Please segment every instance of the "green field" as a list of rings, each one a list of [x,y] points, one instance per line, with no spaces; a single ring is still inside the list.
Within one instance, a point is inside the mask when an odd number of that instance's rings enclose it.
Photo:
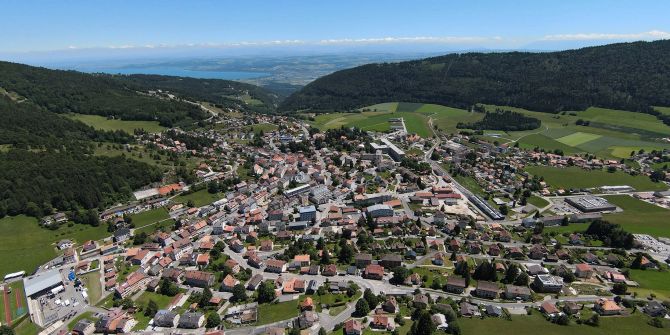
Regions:
[[[175,222],[172,218],[167,220],[163,220],[155,224],[150,224],[139,227],[135,229],[134,234],[138,234],[143,232],[149,235],[159,230],[167,232],[171,231],[175,224]]]
[[[108,131],[121,130],[133,135],[135,129],[143,129],[148,132],[153,133],[159,132],[165,130],[166,128],[159,125],[159,122],[155,121],[127,121],[115,119],[107,119],[106,117],[95,115],[73,114],[68,114],[67,116],[72,119],[80,121],[96,129]]]
[[[278,126],[273,124],[267,123],[259,123],[261,124],[256,124],[244,127],[246,131],[252,131],[256,134],[259,134],[262,130],[264,133],[268,133],[277,129],[278,129]]]
[[[322,130],[338,128],[342,126],[349,127],[356,126],[364,130],[371,130],[383,132],[389,131],[390,127],[388,121],[392,118],[404,118],[408,133],[415,133],[423,137],[431,137],[433,133],[429,126],[429,120],[432,118],[434,124],[441,130],[453,133],[457,131],[456,126],[457,122],[469,122],[483,117],[463,110],[432,104],[408,103],[400,103],[394,102],[374,105],[365,108],[359,113],[333,113],[317,115],[312,125]]]
[[[551,138],[545,135],[541,134],[530,134],[519,139],[518,143],[521,148],[526,149],[533,149],[536,147],[542,148],[549,151],[560,150],[567,155],[575,154],[581,152],[578,148],[572,147]]]
[[[575,147],[581,144],[597,139],[601,137],[601,135],[592,134],[590,133],[576,132],[559,138],[558,137],[557,141],[570,146]]]
[[[549,201],[545,200],[545,199],[538,196],[532,195],[527,200],[528,203],[540,209],[549,205]]]
[[[22,270],[32,273],[38,266],[53,258],[57,255],[54,243],[62,239],[72,239],[80,243],[89,240],[97,240],[109,236],[105,224],[97,227],[76,224],[71,227],[64,226],[54,231],[39,227],[37,219],[21,215],[13,217],[6,217],[0,220],[0,274],[5,274]]]
[[[168,161],[166,157],[162,156],[157,160],[153,158],[150,153],[142,146],[132,145],[127,149],[118,147],[118,144],[102,143],[102,145],[96,145],[94,149],[94,155],[98,156],[115,157],[123,155],[129,158],[155,166],[162,168],[168,168],[172,167],[174,163],[170,161]]]
[[[536,312],[529,316],[512,316],[512,322],[501,318],[486,318],[482,320],[475,318],[470,319],[464,318],[458,320],[463,335],[489,334],[506,335],[517,335],[536,334],[540,333],[544,335],[606,335],[663,334],[668,334],[668,330],[656,328],[651,326],[646,323],[648,319],[645,315],[638,311],[638,312],[628,317],[600,317],[600,327],[593,327],[586,325],[578,325],[573,321],[570,325],[566,326],[557,325],[545,320],[543,316]]]
[[[298,316],[299,312],[298,304],[300,299],[290,301],[278,303],[261,304],[258,308],[258,316],[257,325],[262,325],[276,322],[289,319]]]
[[[635,188],[638,191],[663,190],[668,188],[662,183],[655,183],[645,176],[632,176],[626,173],[619,171],[612,173],[598,170],[594,171],[589,171],[576,167],[563,168],[543,166],[528,166],[525,170],[532,175],[544,178],[552,189],[572,189],[591,188],[610,185],[628,185]]]
[[[139,228],[152,223],[163,220],[168,219],[169,217],[168,210],[163,207],[158,208],[131,215],[132,222],[135,226]]]
[[[27,316],[23,318],[19,324],[14,324],[13,326],[15,335],[34,335],[39,333],[42,329],[37,326],[36,324],[31,321],[29,317],[28,318]]]
[[[99,301],[102,295],[102,286],[100,280],[100,272],[96,270],[97,271],[90,272],[78,277],[80,279],[87,289],[87,293],[89,298],[89,304],[93,305]]]
[[[669,144],[657,140],[670,134],[670,128],[651,115],[639,113],[599,108],[590,108],[585,111],[561,114],[541,113],[513,107],[484,105],[489,111],[499,108],[515,111],[541,120],[543,128],[534,130],[518,132],[502,132],[502,137],[514,140],[518,140],[520,147],[528,149],[538,147],[553,151],[557,149],[562,150],[565,154],[584,153],[591,153],[603,158],[628,158],[631,151],[670,148]],[[574,123],[579,119],[590,122],[590,126],[578,126]]]
[[[654,109],[664,114],[670,114],[670,107],[663,107],[655,106]]]
[[[207,189],[203,189],[189,194],[184,195],[180,195],[174,198],[174,202],[186,204],[189,200],[192,201],[195,207],[199,207],[213,203],[213,202],[221,199],[224,196],[220,194],[212,194],[207,191]]]
[[[642,233],[654,236],[661,236],[670,237],[670,210],[656,206],[626,195],[614,195],[610,196],[604,196],[607,200],[623,209],[622,213],[605,214],[603,218],[610,222],[619,224],[627,231],[633,233]]]
[[[630,290],[638,293],[641,297],[645,297],[652,293],[656,295],[658,299],[665,300],[670,299],[670,280],[670,273],[666,267],[665,271],[630,269],[630,278],[640,284],[640,288],[631,288]]]

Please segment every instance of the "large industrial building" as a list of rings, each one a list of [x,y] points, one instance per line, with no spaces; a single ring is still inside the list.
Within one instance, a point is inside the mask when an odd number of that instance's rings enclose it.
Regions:
[[[616,206],[610,203],[605,199],[600,197],[592,196],[581,196],[579,197],[574,197],[566,198],[565,202],[571,205],[584,213],[599,212],[614,211],[618,208]]]
[[[31,297],[35,295],[57,287],[62,285],[63,280],[61,275],[58,270],[52,270],[44,272],[25,278],[24,277],[24,281],[25,293],[27,297]]]
[[[405,156],[405,152],[390,141],[386,138],[382,138],[381,141],[384,144],[380,145],[375,143],[371,143],[371,147],[375,150],[379,150],[384,153],[389,155],[394,161],[398,162],[402,160]]]

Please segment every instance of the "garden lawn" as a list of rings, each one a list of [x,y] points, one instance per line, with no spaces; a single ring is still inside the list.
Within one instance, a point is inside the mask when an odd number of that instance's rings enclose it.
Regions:
[[[648,234],[654,236],[659,236],[670,237],[670,210],[656,206],[626,195],[613,195],[604,197],[610,202],[623,209],[623,212],[604,215],[604,219],[610,222],[619,224],[627,231],[631,233],[637,233]]]
[[[512,316],[512,322],[501,318],[486,318],[482,320],[477,318],[468,319],[462,318],[458,320],[463,335],[491,334],[502,335],[533,335],[537,334],[548,335],[635,335],[639,334],[652,335],[668,334],[668,330],[656,328],[647,324],[648,317],[639,312],[628,317],[600,317],[600,327],[593,327],[586,325],[578,325],[572,320],[571,324],[567,326],[557,325],[545,320],[543,316],[536,312],[529,316]]]
[[[632,176],[626,173],[619,171],[612,173],[605,171],[598,170],[594,171],[589,171],[576,167],[561,168],[546,166],[527,166],[526,171],[534,176],[543,177],[552,189],[571,189],[592,188],[610,185],[628,185],[639,191],[665,190],[668,188],[662,183],[655,183],[645,176]]]
[[[257,325],[262,325],[272,323],[279,321],[286,320],[298,316],[299,312],[299,298],[291,301],[278,303],[261,304],[258,308],[258,318]]]
[[[425,267],[421,267],[419,266],[412,269],[413,272],[417,273],[422,276],[422,281],[424,276],[427,276],[427,280],[424,281],[423,286],[430,288],[434,280],[435,281],[439,281],[442,285],[446,283],[446,277],[442,275],[448,272],[446,269],[439,268]]]
[[[151,299],[157,304],[159,310],[167,308],[170,303],[175,297],[168,296],[159,294],[154,292],[144,291],[140,296],[135,302],[136,306],[146,307]],[[139,311],[134,314],[134,318],[139,322],[133,329],[137,331],[144,330],[148,326],[149,322],[152,318],[144,315],[144,311]]]
[[[89,240],[98,240],[110,235],[106,230],[106,224],[95,227],[85,225],[75,224],[71,227],[63,226],[56,230],[49,230],[40,227],[36,218],[21,215],[13,217],[7,217],[0,219],[0,276],[13,272],[24,270],[30,274],[40,265],[57,256],[54,243],[62,239],[72,239],[80,243]]]

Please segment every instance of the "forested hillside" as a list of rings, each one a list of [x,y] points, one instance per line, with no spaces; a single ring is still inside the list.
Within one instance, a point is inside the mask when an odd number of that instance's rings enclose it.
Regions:
[[[191,124],[198,120],[205,119],[209,115],[197,106],[183,102],[166,100],[148,96],[137,93],[145,87],[131,85],[126,82],[116,79],[109,75],[94,75],[71,71],[52,70],[43,68],[5,62],[0,62],[0,88],[17,95],[39,106],[48,111],[56,113],[75,113],[111,116],[126,120],[158,120],[161,125],[168,126],[184,124]]]
[[[521,52],[453,54],[421,60],[396,63],[371,64],[337,72],[314,81],[285,100],[280,106],[281,111],[309,110],[316,111],[346,111],[382,102],[395,101],[433,103],[456,107],[465,108],[477,103],[522,107],[531,110],[547,112],[558,112],[568,110],[582,110],[591,106],[596,106],[657,114],[650,106],[670,106],[670,39],[665,41],[625,43],[558,52],[536,53]],[[665,122],[670,124],[670,118],[665,118]]]
[[[103,208],[121,199],[127,199],[133,190],[152,182],[159,181],[161,177],[160,171],[144,163],[121,157],[95,157],[91,154],[94,141],[125,143],[133,139],[125,132],[106,132],[98,131],[84,124],[44,110],[28,101],[18,103],[5,96],[0,96],[0,218],[6,215],[25,214],[38,217],[56,210],[60,211]]]
[[[167,90],[188,99],[193,99],[210,102],[227,107],[232,107],[243,111],[248,110],[257,112],[266,113],[274,111],[277,106],[279,99],[277,95],[261,87],[249,84],[234,81],[215,79],[201,79],[181,77],[154,75],[134,75],[122,76],[113,76],[122,82],[152,90],[158,89]],[[240,97],[246,95],[253,99],[259,100],[263,104],[247,104]]]

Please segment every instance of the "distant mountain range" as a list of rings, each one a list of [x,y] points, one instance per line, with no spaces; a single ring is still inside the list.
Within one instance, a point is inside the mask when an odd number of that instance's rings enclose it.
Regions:
[[[396,63],[370,64],[336,72],[318,79],[287,98],[280,105],[279,110],[286,112],[305,110],[320,112],[327,111],[346,111],[382,102],[395,101],[433,103],[456,107],[466,108],[477,103],[515,106],[543,112],[557,112],[569,110],[582,110],[591,106],[596,106],[657,114],[650,106],[670,106],[670,40],[663,41],[623,43],[556,52],[507,52],[451,54],[443,56]]]

